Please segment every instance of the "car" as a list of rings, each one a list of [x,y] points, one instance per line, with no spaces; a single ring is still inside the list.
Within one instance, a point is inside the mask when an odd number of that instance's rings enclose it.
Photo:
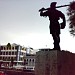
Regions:
[[[31,68],[27,68],[25,67],[24,66],[23,71],[28,72],[33,72],[35,71]]]
[[[6,74],[2,71],[0,71],[0,75],[8,75]]]

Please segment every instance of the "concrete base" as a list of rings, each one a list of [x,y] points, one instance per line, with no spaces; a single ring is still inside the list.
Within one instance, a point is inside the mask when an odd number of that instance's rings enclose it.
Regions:
[[[54,50],[46,49],[42,49],[42,50],[36,53],[36,57],[35,68],[35,75],[75,75],[75,54],[71,53],[67,51],[62,51]]]

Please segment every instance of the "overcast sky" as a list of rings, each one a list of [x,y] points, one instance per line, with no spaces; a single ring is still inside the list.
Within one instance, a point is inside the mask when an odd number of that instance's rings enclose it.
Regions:
[[[43,7],[45,7],[45,8],[49,7],[50,3],[54,1],[58,2],[57,3],[57,6],[66,4],[70,4],[68,3],[74,0],[0,0],[0,44],[3,45],[8,43],[8,42],[12,44],[12,43],[16,43],[21,45],[33,47],[35,49],[43,48],[47,47],[49,48],[53,48],[53,41],[52,37],[49,33],[49,21],[47,16],[47,18],[41,17],[40,16],[38,10]],[[62,51],[63,50],[67,50],[73,52],[75,52],[75,38],[74,38],[70,35],[68,25],[68,21],[66,24],[66,28],[63,30],[61,30],[61,43],[60,43]],[[66,14],[67,12],[67,7],[63,7],[65,8],[61,8],[57,9],[60,10],[65,14],[66,18],[67,21],[68,18]]]

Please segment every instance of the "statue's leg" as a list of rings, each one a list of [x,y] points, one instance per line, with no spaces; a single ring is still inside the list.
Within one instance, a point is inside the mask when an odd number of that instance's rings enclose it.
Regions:
[[[60,34],[54,33],[52,35],[54,42],[54,49],[56,50],[60,50],[60,44],[59,46],[60,40]]]

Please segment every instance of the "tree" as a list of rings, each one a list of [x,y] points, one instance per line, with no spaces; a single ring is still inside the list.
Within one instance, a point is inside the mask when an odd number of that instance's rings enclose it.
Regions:
[[[11,44],[9,42],[7,45],[8,50],[9,49],[11,49]]]
[[[71,2],[70,3],[70,7],[69,5],[67,14],[69,18],[68,20],[69,22],[70,33],[75,36],[75,1]]]

